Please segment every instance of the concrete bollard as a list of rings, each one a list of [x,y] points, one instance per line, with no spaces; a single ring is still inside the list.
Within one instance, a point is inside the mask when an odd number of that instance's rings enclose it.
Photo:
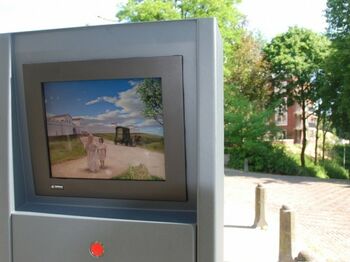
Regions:
[[[224,154],[224,165],[225,167],[228,166],[230,159],[230,155],[228,154]]]
[[[279,247],[279,262],[292,262],[294,261],[292,253],[293,253],[294,243],[294,214],[290,209],[290,208],[284,205],[283,205],[281,209],[280,210],[280,226]]]
[[[249,172],[249,163],[247,158],[245,159],[244,160],[244,172]]]
[[[262,184],[258,184],[256,188],[255,201],[255,218],[254,222],[253,227],[258,227],[262,229],[266,229],[268,225],[265,218],[265,189]]]

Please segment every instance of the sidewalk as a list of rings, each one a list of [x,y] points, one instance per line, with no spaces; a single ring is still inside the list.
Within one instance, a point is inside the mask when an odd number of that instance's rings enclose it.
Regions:
[[[324,180],[306,177],[298,177],[251,173],[246,173],[225,169],[225,175],[225,238],[225,262],[252,262],[256,261],[263,262],[274,262],[278,260],[279,222],[279,210],[282,205],[287,205],[295,212],[296,244],[295,257],[300,250],[306,250],[320,261],[333,262],[350,262],[350,181],[332,179]],[[254,221],[255,193],[255,188],[258,183],[264,184],[267,196],[266,213],[268,227],[267,231],[250,228]]]

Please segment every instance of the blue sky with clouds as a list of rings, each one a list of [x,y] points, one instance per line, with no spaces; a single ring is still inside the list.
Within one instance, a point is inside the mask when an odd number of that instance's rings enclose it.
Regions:
[[[143,79],[116,79],[112,80],[91,80],[77,81],[55,82],[44,83],[43,88],[47,116],[69,114],[73,117],[77,117],[81,118],[82,129],[94,133],[109,132],[113,132],[116,125],[131,127],[133,132],[141,132],[162,135],[163,131],[161,126],[157,122],[152,119],[144,117],[143,113],[144,105],[136,91],[139,83],[141,83]]]

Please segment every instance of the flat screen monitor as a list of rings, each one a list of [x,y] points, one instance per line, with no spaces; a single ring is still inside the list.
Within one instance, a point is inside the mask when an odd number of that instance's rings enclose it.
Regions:
[[[80,61],[71,61],[23,65],[23,71],[28,130],[35,189],[37,195],[127,199],[136,200],[187,201],[185,142],[182,66],[182,56],[169,56],[167,57],[133,58]]]

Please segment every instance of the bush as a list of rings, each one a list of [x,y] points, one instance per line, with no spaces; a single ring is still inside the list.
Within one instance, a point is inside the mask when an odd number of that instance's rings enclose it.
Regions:
[[[323,160],[325,161],[321,161],[320,163],[324,168],[325,169],[328,176],[328,177],[338,179],[349,179],[349,175],[348,171],[341,166],[335,161],[327,160]]]
[[[335,145],[332,149],[331,153],[332,157],[338,164],[342,166],[343,165],[344,149],[344,145]],[[346,151],[346,157],[345,168],[348,170],[350,170],[350,145],[346,145],[345,149]]]
[[[301,171],[300,175],[303,176],[307,176],[320,178],[325,179],[329,178],[323,166],[319,165],[315,165],[313,160],[311,157],[307,156],[305,158],[305,166],[304,168],[300,167]],[[299,153],[298,155],[294,155],[295,160],[296,159],[299,166],[301,165],[300,157]]]
[[[249,163],[249,170],[255,172],[262,172],[276,174],[296,176],[305,176],[323,178],[329,178],[327,175],[324,167],[319,165],[314,165],[312,159],[306,157],[306,165],[304,168],[300,166],[300,155],[286,152],[282,146],[273,145],[267,142],[263,142],[257,146],[249,148],[250,147],[245,146],[241,148],[231,148],[227,150],[230,154],[229,166],[236,169],[242,169],[244,164],[244,159],[247,158]]]
[[[300,169],[298,165],[295,160],[291,157],[287,155],[282,147],[273,146],[267,142],[261,142],[261,143],[252,147],[237,148],[232,148],[228,149],[230,156],[229,166],[238,169],[242,169],[244,164],[244,159],[248,159],[249,167],[250,171],[282,174],[289,175],[299,175]]]
[[[119,180],[159,180],[164,181],[164,179],[160,177],[154,176],[150,174],[148,169],[147,168],[144,164],[140,164],[136,166],[132,166],[130,165],[128,169],[120,174],[119,174],[116,176],[112,177],[112,179]]]

